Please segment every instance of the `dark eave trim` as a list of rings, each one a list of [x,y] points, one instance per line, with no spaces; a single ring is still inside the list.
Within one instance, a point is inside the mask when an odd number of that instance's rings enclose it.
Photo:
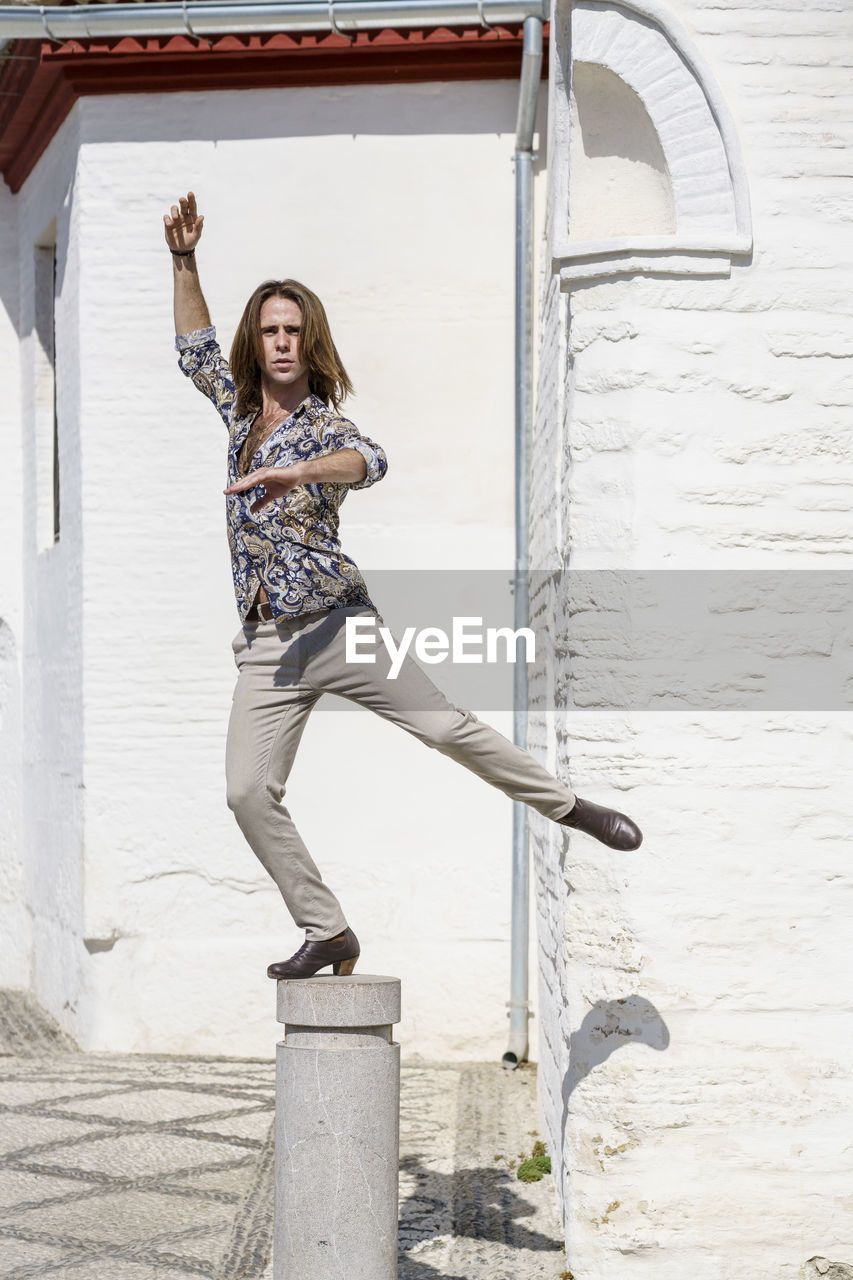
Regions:
[[[0,71],[0,169],[13,193],[19,190],[79,97],[91,94],[150,93],[219,89],[240,90],[283,87],[517,78],[520,70],[522,42],[521,27],[362,31],[351,41],[336,34],[226,35],[196,42],[185,36],[140,39],[130,38],[55,44],[45,41],[18,41],[10,48]]]

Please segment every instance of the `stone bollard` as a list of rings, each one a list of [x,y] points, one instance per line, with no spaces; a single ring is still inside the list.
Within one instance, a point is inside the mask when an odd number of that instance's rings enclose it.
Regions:
[[[392,1025],[400,1020],[400,979],[382,976],[354,975],[278,981],[277,1020],[285,1024],[284,1039],[277,1045],[273,1280],[397,1280],[397,1253],[400,1059],[399,1045],[392,1043]]]

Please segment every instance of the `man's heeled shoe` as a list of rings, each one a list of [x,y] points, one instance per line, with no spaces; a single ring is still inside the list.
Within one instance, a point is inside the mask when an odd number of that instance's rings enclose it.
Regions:
[[[315,941],[308,940],[287,960],[270,964],[266,974],[273,979],[295,979],[312,977],[322,968],[331,965],[335,976],[346,976],[352,973],[360,954],[359,942],[353,931],[348,926],[343,933],[332,939]]]
[[[568,814],[556,820],[562,825],[583,831],[613,849],[628,851],[638,849],[643,839],[642,833],[636,823],[623,814],[577,797],[574,807]]]

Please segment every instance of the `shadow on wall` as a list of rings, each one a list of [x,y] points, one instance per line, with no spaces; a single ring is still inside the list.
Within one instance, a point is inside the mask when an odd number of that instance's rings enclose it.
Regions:
[[[17,231],[17,208],[14,197],[5,182],[0,177],[0,304],[5,310],[8,322],[15,334],[19,334],[19,274]]]
[[[53,293],[54,300],[62,296],[68,257],[70,214],[73,205],[76,180],[76,170],[70,176],[60,198],[53,192],[53,217],[54,229],[50,230],[51,218],[46,215],[40,223],[29,222],[28,233],[32,247],[30,261],[21,260],[20,256],[17,197],[13,196],[4,180],[0,176],[0,303],[5,311],[10,325],[20,340],[26,336],[21,310],[20,284],[22,271],[30,273],[31,284],[36,284],[34,279],[37,245],[47,246],[52,241],[56,248]],[[51,332],[49,348],[45,346],[46,336],[43,332],[41,338],[44,349],[52,349],[54,338]],[[29,320],[33,328],[39,319],[43,321],[43,316]]]
[[[639,1042],[659,1051],[666,1049],[670,1041],[669,1031],[661,1016],[649,1000],[641,996],[630,996],[607,1001],[598,1001],[584,1018],[579,1028],[570,1037],[569,1062],[562,1089],[564,1108],[568,1106],[568,1100],[575,1087],[596,1067],[606,1061],[613,1052],[629,1043]]]
[[[564,1160],[570,1097],[576,1086],[618,1049],[630,1043],[643,1043],[659,1051],[666,1049],[670,1042],[669,1030],[655,1006],[645,997],[636,995],[614,999],[598,1001],[586,1015],[577,1031],[571,1033],[569,1045],[569,1061],[562,1085],[562,1110],[560,1144],[560,1158]]]
[[[446,82],[325,86],[292,86],[280,89],[194,91],[170,94],[175,106],[166,112],[158,102],[159,95],[138,95],[142,100],[133,112],[116,107],[108,95],[85,97],[87,138],[96,137],[99,142],[168,142],[186,145],[188,141],[239,142],[369,135],[380,139],[390,136],[424,135],[515,134],[518,96],[516,81],[494,81],[486,91],[483,82],[453,82],[450,93]],[[544,110],[545,87],[540,87],[540,110]],[[423,181],[433,181],[428,173]]]

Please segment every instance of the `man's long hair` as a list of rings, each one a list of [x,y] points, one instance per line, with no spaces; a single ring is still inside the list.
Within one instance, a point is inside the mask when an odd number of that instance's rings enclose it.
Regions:
[[[353,388],[332,338],[325,308],[316,294],[295,279],[265,281],[256,289],[248,300],[234,337],[230,353],[230,367],[236,390],[235,414],[243,416],[262,408],[261,379],[261,362],[263,358],[260,319],[260,312],[265,302],[272,297],[286,298],[297,304],[302,312],[301,331],[302,357],[309,370],[309,386],[312,393],[336,410]]]

